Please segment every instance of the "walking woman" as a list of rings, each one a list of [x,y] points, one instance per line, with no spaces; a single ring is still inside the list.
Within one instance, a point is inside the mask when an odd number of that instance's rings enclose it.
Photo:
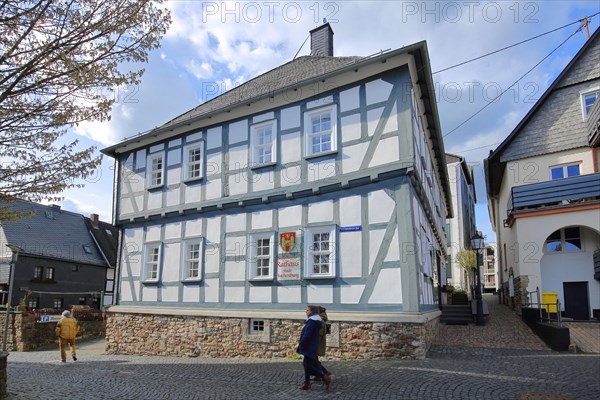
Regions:
[[[304,382],[300,389],[307,390],[311,389],[310,376],[312,375],[321,378],[325,384],[326,389],[328,390],[332,381],[329,376],[324,374],[322,369],[319,365],[317,359],[317,353],[320,341],[319,333],[323,323],[321,317],[318,315],[319,307],[317,306],[308,305],[306,309],[306,321],[301,333],[297,353],[303,355]]]

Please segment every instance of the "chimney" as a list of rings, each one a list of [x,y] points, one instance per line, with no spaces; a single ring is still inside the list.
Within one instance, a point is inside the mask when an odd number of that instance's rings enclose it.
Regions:
[[[99,215],[94,213],[90,215],[90,219],[93,227],[97,228],[99,224]]]
[[[311,56],[333,56],[333,31],[329,23],[324,23],[324,24],[310,31],[311,41]]]
[[[58,211],[60,211],[61,210],[61,206],[56,204],[51,204],[50,206],[53,210]]]

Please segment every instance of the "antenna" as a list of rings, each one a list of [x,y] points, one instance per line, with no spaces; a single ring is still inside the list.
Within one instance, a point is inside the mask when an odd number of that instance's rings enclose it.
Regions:
[[[294,61],[295,59],[298,55],[301,50],[306,42],[310,36],[310,34],[309,34],[304,41],[293,58]]]

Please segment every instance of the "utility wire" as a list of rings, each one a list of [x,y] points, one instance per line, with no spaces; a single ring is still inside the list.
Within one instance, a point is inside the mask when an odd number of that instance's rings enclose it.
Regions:
[[[442,136],[445,138],[457,130],[468,122],[492,104],[515,85],[549,57],[556,51],[561,47],[572,37],[584,28],[581,25],[577,30],[570,35],[562,42],[547,55],[541,60],[537,63],[524,74],[508,87],[500,92],[497,96],[468,118],[449,132]]]
[[[495,146],[500,144],[500,142],[496,143],[490,144],[489,145],[481,146],[460,151],[461,152],[452,152],[450,153],[455,154],[460,155],[460,154],[476,150],[489,147]]]
[[[530,38],[511,45],[505,47],[477,57],[442,69],[431,73],[432,75],[467,64],[472,62],[483,58],[517,46],[536,39],[546,35],[557,31],[565,28],[572,25],[583,22],[585,18],[581,19],[554,29]],[[595,16],[597,16],[600,12],[598,12],[587,18],[588,20]]]

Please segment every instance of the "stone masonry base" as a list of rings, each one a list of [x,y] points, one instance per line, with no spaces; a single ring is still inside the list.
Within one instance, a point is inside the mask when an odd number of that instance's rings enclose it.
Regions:
[[[295,355],[299,336],[305,321],[282,319],[261,319],[257,326],[256,320],[244,318],[163,315],[109,312],[106,327],[107,353],[112,354],[220,357],[283,358]],[[341,359],[366,359],[399,358],[421,359],[425,357],[438,330],[439,316],[423,323],[405,322],[332,322],[327,342],[328,346],[325,358],[330,360]]]

